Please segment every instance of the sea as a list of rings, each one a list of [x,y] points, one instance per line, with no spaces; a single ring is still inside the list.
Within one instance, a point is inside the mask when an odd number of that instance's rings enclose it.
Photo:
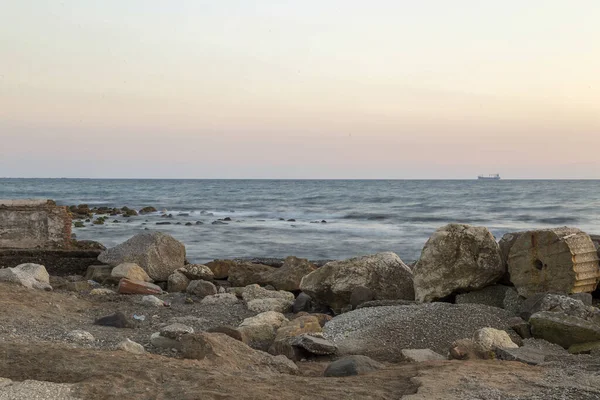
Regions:
[[[290,255],[316,260],[340,259],[386,251],[395,252],[407,263],[417,260],[426,241],[437,228],[449,223],[463,223],[486,227],[499,239],[505,233],[530,229],[563,226],[577,227],[589,233],[600,233],[600,180],[263,180],[174,180],[140,179],[31,179],[1,178],[0,183],[0,199],[46,198],[54,200],[60,205],[87,204],[91,206],[130,207],[138,210],[151,205],[160,211],[152,214],[128,218],[112,217],[103,226],[86,223],[84,228],[72,228],[77,238],[95,240],[110,248],[143,231],[154,230],[168,233],[184,243],[190,262],[202,263],[210,260],[246,257],[283,258]],[[173,218],[163,218],[162,214],[171,214]],[[170,222],[170,225],[156,225],[160,222]],[[227,218],[232,221],[212,223]]]

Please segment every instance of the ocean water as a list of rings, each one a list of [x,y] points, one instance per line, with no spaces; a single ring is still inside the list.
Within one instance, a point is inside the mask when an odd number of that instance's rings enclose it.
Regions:
[[[454,180],[438,181],[398,180],[126,180],[68,179],[0,179],[0,198],[49,198],[62,205],[86,203],[91,206],[127,207],[138,209],[150,205],[174,215],[172,219],[161,218],[159,213],[126,219],[117,217],[122,223],[113,223],[113,217],[103,226],[90,225],[72,229],[79,239],[97,240],[107,246],[113,246],[146,229],[165,231],[185,243],[190,262],[204,262],[218,258],[251,257],[284,257],[291,255],[313,259],[339,259],[385,251],[395,251],[406,263],[418,259],[422,248],[429,236],[439,227],[451,222],[456,222],[488,227],[498,240],[505,232],[559,226],[578,227],[589,233],[600,233],[600,181],[501,181]],[[227,216],[233,220],[225,225],[211,225],[213,221]],[[173,225],[155,225],[161,221],[170,221]]]

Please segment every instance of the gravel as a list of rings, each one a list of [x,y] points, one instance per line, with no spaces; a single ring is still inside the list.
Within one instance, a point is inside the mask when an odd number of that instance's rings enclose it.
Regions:
[[[394,361],[401,361],[401,349],[430,349],[445,356],[453,341],[464,338],[471,338],[476,330],[486,327],[506,330],[512,338],[518,336],[507,326],[511,315],[502,309],[476,304],[464,304],[456,305],[445,303],[428,303],[406,306],[387,306],[358,309],[338,316],[327,323],[324,328],[324,336],[338,345],[340,354],[362,354],[379,360]]]
[[[30,380],[19,382],[14,382],[0,377],[0,400],[14,400],[18,399],[37,400],[47,400],[51,399],[56,400],[74,400],[78,398],[71,396],[71,389],[72,385]]]

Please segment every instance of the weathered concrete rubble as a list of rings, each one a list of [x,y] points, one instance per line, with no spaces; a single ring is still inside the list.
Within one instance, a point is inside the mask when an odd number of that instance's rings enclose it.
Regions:
[[[596,289],[600,275],[600,270],[597,252],[593,243],[587,234],[578,229],[565,227],[551,229],[528,231],[519,235],[512,246],[508,258],[508,266],[511,280],[520,295],[524,297],[528,297],[536,293],[550,292],[567,294],[582,292],[592,292]]]
[[[71,235],[71,219],[66,207],[61,207],[51,200],[0,200],[0,248],[21,249],[41,248],[48,249],[63,249],[70,247]]]

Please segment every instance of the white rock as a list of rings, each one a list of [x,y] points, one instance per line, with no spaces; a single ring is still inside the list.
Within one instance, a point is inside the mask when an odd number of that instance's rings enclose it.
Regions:
[[[13,268],[8,268],[0,269],[0,281],[16,283],[31,289],[52,290],[52,288],[49,282],[49,275],[43,265],[29,263],[21,264]]]
[[[130,340],[130,339],[126,338],[126,339],[122,341],[117,345],[117,349],[118,349],[134,354],[143,354],[146,352],[143,346],[140,344]]]
[[[496,329],[487,327],[478,330],[474,333],[473,337],[473,341],[488,351],[493,351],[497,348],[518,348],[518,345],[514,343],[506,331]]]
[[[73,330],[73,331],[68,332],[67,337],[71,340],[79,342],[91,342],[95,341],[95,340],[94,336],[90,333],[86,331],[82,330]]]

